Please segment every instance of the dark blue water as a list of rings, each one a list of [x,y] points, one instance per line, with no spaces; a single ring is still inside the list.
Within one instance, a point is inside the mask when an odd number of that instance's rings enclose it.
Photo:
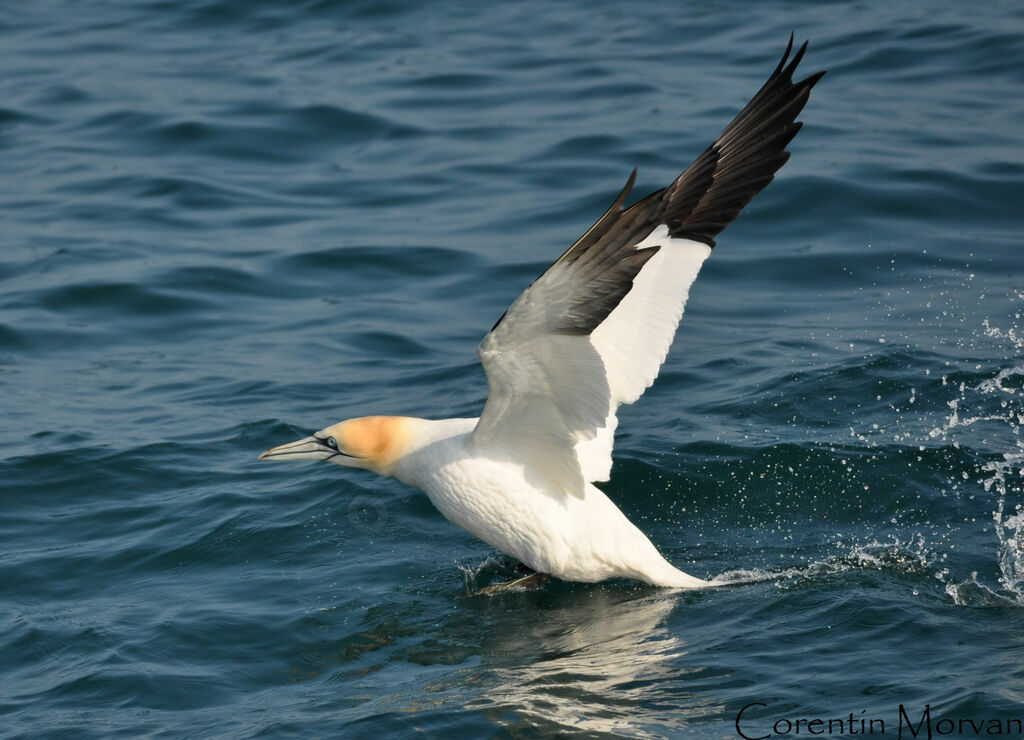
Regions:
[[[781,719],[879,718],[895,738],[899,716],[1007,721],[1024,716],[1024,243],[1024,14],[1018,4],[721,3],[692,7],[659,3],[206,2],[6,3],[0,22],[0,731],[9,737],[539,737],[544,736],[735,737],[738,711],[748,735],[786,737]],[[694,288],[676,344],[657,384],[622,417],[610,494],[675,564],[698,576],[728,575],[735,587],[675,594],[629,582],[559,583],[488,598],[466,594],[510,569],[491,549],[446,522],[422,495],[368,474],[326,465],[258,465],[258,452],[347,417],[379,412],[438,417],[477,415],[487,387],[473,350],[510,301],[609,205],[633,166],[640,166],[639,194],[667,184],[722,128],[772,70],[791,31],[812,41],[803,71],[830,70],[808,103],[790,163],[724,235]]]

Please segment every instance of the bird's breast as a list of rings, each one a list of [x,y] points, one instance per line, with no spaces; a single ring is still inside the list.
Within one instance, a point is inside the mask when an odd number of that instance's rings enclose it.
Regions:
[[[633,525],[604,493],[589,483],[582,497],[568,495],[543,478],[537,470],[498,451],[488,454],[468,444],[468,435],[432,444],[417,457],[411,457],[397,473],[401,481],[424,490],[438,510],[449,520],[490,545],[540,572],[571,580],[596,581],[620,575],[655,582],[668,582],[656,572],[675,571],[660,555],[645,535]]]
[[[421,488],[446,518],[488,544],[541,572],[560,572],[563,563],[570,555],[570,545],[575,525],[569,513],[565,494],[550,491],[530,481],[522,463],[477,454],[466,446],[455,444],[445,451],[435,449],[432,461],[420,460],[411,476],[402,476],[405,483]]]

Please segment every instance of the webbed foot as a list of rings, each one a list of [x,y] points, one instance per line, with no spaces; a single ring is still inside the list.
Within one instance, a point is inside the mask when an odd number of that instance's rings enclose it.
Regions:
[[[470,595],[488,595],[514,588],[524,588],[536,585],[540,585],[550,579],[550,575],[537,572],[533,572],[525,576],[508,581],[491,584],[474,592]]]

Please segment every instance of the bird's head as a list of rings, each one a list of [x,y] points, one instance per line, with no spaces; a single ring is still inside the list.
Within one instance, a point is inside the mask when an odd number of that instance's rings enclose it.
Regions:
[[[325,428],[308,437],[267,450],[259,456],[258,460],[322,460],[345,466],[367,469],[385,475],[389,475],[395,463],[408,451],[411,438],[410,420],[406,417],[386,416],[369,416],[347,420]]]

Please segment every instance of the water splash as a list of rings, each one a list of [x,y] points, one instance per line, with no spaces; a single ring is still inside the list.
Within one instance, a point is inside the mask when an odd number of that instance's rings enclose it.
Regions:
[[[1024,474],[1024,444],[1018,438],[1015,451],[1003,453],[1003,459],[987,463],[981,468],[989,477],[983,483],[986,491],[994,490],[998,493],[997,508],[993,515],[995,530],[999,543],[998,555],[1001,574],[1000,581],[1004,588],[1016,595],[1017,602],[1024,605],[1024,509],[1020,500],[1022,492],[1021,479]],[[1016,499],[1016,503],[1011,503],[1010,498]]]
[[[992,325],[988,318],[983,323],[983,335],[1001,345],[1007,358],[1003,366],[976,382],[961,381],[956,387],[957,396],[947,402],[950,412],[944,424],[931,430],[930,438],[951,439],[955,446],[968,445],[990,457],[978,465],[978,482],[986,493],[995,494],[995,509],[992,514],[997,544],[997,557],[1001,590],[997,591],[980,582],[976,573],[963,583],[946,582],[946,592],[959,604],[998,601],[1009,601],[1024,606],[1024,467],[1024,442],[1021,438],[1021,430],[1024,425],[1024,336],[1015,325],[1005,329]],[[1017,291],[1015,300],[1024,300],[1024,291]],[[1021,319],[1020,311],[1014,313],[1014,319]],[[965,471],[962,475],[966,481],[971,475]]]
[[[781,583],[799,583],[805,580],[814,580],[860,570],[886,571],[891,573],[917,576],[923,573],[934,573],[938,579],[945,570],[938,569],[943,557],[929,546],[927,539],[923,534],[917,533],[905,539],[892,535],[885,541],[874,539],[869,541],[849,544],[838,543],[840,550],[838,554],[805,564],[781,568],[738,569],[727,571],[712,579],[711,583],[716,586],[743,585],[775,581]]]
[[[815,554],[810,561],[788,567],[730,570],[713,579],[720,586],[776,581],[781,585],[865,569],[912,576],[917,583],[933,583],[936,595],[948,597],[957,605],[988,606],[1024,606],[1024,429],[1024,332],[1020,327],[1021,312],[1011,307],[1005,318],[981,320],[969,338],[957,344],[959,358],[947,360],[945,368],[925,367],[923,381],[896,389],[902,398],[888,403],[892,412],[888,425],[872,416],[870,427],[852,422],[849,434],[871,455],[839,460],[853,482],[865,476],[859,462],[880,460],[895,464],[936,466],[932,472],[941,476],[938,485],[914,498],[908,496],[888,521],[898,531],[874,530],[853,541],[835,541],[836,552],[826,555]],[[1014,303],[1024,302],[1024,290],[1009,296]],[[880,404],[887,403],[882,392],[874,398]]]

